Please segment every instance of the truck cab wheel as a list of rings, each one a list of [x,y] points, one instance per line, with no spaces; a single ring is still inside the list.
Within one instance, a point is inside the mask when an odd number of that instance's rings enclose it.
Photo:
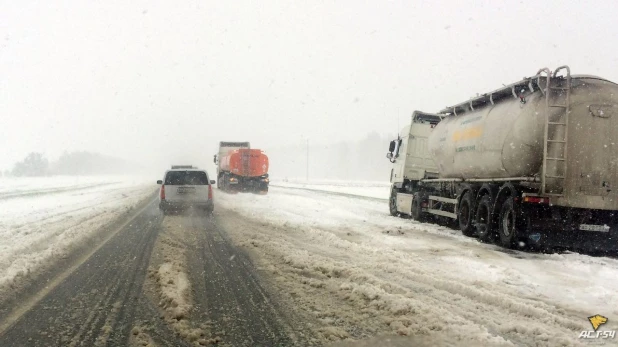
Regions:
[[[424,216],[422,212],[422,206],[423,196],[419,193],[417,192],[413,194],[413,199],[411,209],[411,216],[414,220],[418,221],[422,221],[421,222],[425,220]]]
[[[517,215],[517,211],[513,197],[509,197],[503,204],[501,210],[500,210],[498,230],[499,240],[500,245],[507,248],[512,248],[517,240],[518,236],[517,230],[518,220]]]
[[[477,206],[476,212],[475,225],[478,238],[483,242],[492,242],[494,238],[495,232],[495,227],[492,212],[493,203],[492,199],[490,195],[484,195],[480,200]]]
[[[389,209],[391,216],[399,216],[399,212],[397,211],[396,200],[397,192],[395,188],[392,188],[389,200]]]
[[[468,236],[472,236],[476,233],[476,229],[473,225],[474,208],[472,195],[470,191],[467,191],[461,199],[458,211],[458,217],[460,230],[461,230],[463,235]]]

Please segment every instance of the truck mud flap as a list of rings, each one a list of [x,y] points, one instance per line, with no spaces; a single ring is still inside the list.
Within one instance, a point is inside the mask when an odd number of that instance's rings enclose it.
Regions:
[[[618,226],[612,226],[609,232],[602,232],[579,230],[533,230],[527,233],[522,240],[528,248],[551,250],[562,249],[587,253],[607,253],[618,254]]]

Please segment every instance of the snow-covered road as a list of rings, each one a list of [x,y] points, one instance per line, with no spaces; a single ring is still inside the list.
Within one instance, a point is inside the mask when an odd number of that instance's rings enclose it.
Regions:
[[[266,196],[247,194],[227,194],[217,191],[216,205],[254,219],[257,226],[239,230],[233,236],[255,250],[263,267],[281,279],[280,287],[297,292],[294,304],[303,305],[322,319],[333,321],[334,335],[354,335],[348,331],[355,325],[365,332],[358,335],[394,332],[407,335],[440,331],[472,344],[536,345],[553,346],[586,344],[577,338],[582,330],[593,330],[586,317],[599,314],[610,318],[604,330],[618,329],[618,269],[618,261],[612,258],[587,256],[574,253],[548,255],[506,250],[465,237],[458,231],[434,225],[390,217],[385,200],[356,198],[348,194],[378,198],[388,194],[388,186],[368,185],[365,195],[362,185],[288,184],[288,188],[276,183]],[[333,296],[354,307],[347,312],[331,300]],[[332,190],[338,194],[327,194],[324,190]]]
[[[317,344],[345,339],[359,340],[384,335],[421,336],[439,346],[443,337],[454,345],[477,346],[568,346],[589,345],[589,341],[578,339],[580,331],[592,329],[587,317],[599,314],[610,318],[599,330],[618,330],[618,259],[577,254],[541,254],[507,250],[462,236],[457,230],[389,216],[387,206],[388,182],[275,182],[267,195],[215,193],[215,218],[204,224],[199,217],[162,217],[151,199],[148,209],[137,214],[128,212],[156,190],[150,182],[134,178],[48,178],[40,180],[0,180],[0,293],[13,287],[23,275],[43,269],[88,241],[92,248],[92,237],[124,216],[137,215],[136,222],[125,226],[125,233],[111,240],[119,244],[131,243],[122,237],[155,242],[161,221],[164,231],[169,224],[177,227],[180,235],[211,235],[198,244],[216,251],[224,238],[231,248],[215,262],[191,258],[195,267],[217,264],[230,267],[236,257],[234,247],[242,247],[256,266],[266,290],[286,317],[292,317],[295,327],[307,328],[306,341]],[[196,241],[190,238],[175,245],[194,249]],[[241,287],[243,276],[230,271],[226,273]],[[108,245],[110,258],[121,257]],[[148,237],[142,235],[135,230],[150,230]],[[131,287],[131,274],[122,273]],[[140,266],[146,266],[148,260],[145,254]],[[615,338],[605,345],[617,345]],[[124,260],[131,266],[133,256]],[[147,247],[134,252],[149,252]]]
[[[132,209],[136,204],[155,191],[155,185],[141,178],[129,177],[60,177],[37,178],[0,178],[0,292],[12,285],[15,278],[25,275],[66,255],[75,247],[86,240],[100,229]]]

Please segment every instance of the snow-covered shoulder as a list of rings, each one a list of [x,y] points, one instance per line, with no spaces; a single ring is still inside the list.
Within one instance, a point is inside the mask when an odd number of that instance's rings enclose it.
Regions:
[[[56,176],[37,178],[16,178],[8,177],[0,178],[0,239],[4,241],[0,243],[0,292],[10,286],[17,276],[25,276],[42,266],[68,254],[72,248],[95,233],[99,229],[133,208],[137,204],[155,191],[156,187],[145,179],[140,177],[115,176],[99,177],[78,177]]]
[[[502,336],[516,344],[534,342],[539,339],[544,340],[540,345],[578,345],[578,332],[591,329],[586,317],[598,314],[613,317],[618,315],[618,280],[618,260],[605,257],[594,257],[572,253],[548,255],[507,250],[463,236],[458,230],[391,217],[386,202],[300,189],[290,184],[271,187],[268,195],[238,194],[231,195],[216,191],[217,205],[290,231],[272,235],[255,235],[262,249],[268,249],[294,266],[304,269],[338,269],[348,274],[346,281],[337,288],[364,294],[369,306],[375,299],[379,308],[388,307],[393,321],[400,320],[402,312],[413,312],[405,318],[414,321],[424,317],[429,325],[434,324],[430,314],[446,314],[450,316],[442,324],[459,324],[469,332],[479,334],[474,341],[481,341],[488,336]],[[412,326],[393,323],[397,334],[413,333]],[[605,329],[616,329],[618,320],[610,320]],[[349,189],[363,189],[351,184]],[[336,281],[336,275],[327,281]]]
[[[304,181],[300,179],[284,180],[276,179],[271,181],[271,186],[302,189],[308,190],[332,192],[336,193],[380,199],[388,199],[390,192],[390,182],[378,181],[352,181],[354,182],[338,180],[318,180]]]

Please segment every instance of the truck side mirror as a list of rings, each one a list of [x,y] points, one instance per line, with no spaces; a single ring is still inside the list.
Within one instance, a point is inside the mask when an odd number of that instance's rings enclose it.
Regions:
[[[213,163],[214,162],[216,165],[217,163],[217,155],[214,155]]]
[[[396,141],[394,140],[390,142],[389,148],[389,152],[391,152],[391,153],[395,151],[396,145]]]
[[[391,152],[387,153],[386,157],[389,159],[392,159],[393,158],[393,154],[394,153]]]

